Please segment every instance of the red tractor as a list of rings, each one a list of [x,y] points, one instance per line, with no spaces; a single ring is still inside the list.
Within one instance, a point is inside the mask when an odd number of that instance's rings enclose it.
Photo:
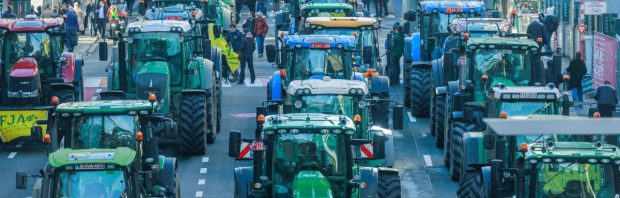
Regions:
[[[83,101],[83,85],[82,70],[83,60],[73,53],[63,52],[64,48],[65,27],[62,18],[46,19],[39,19],[30,15],[23,19],[0,19],[0,51],[1,55],[0,68],[0,140],[5,143],[20,137],[29,136],[36,140],[42,140],[44,134],[30,132],[30,128],[35,125],[37,120],[47,120],[48,111],[60,102]]]

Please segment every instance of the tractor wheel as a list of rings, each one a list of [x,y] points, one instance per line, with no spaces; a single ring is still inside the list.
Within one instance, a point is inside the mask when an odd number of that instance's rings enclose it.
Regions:
[[[370,106],[371,112],[371,118],[373,125],[382,127],[386,129],[390,127],[389,124],[389,106],[390,106],[389,102],[378,101],[376,105],[372,105]]]
[[[207,143],[210,144],[214,143],[216,139],[217,131],[216,133],[217,118],[216,120],[217,112],[216,110],[217,106],[217,99],[213,97],[213,96],[217,95],[216,90],[208,90],[207,101],[206,110],[207,114],[206,118],[207,122],[208,133],[207,134]]]
[[[444,134],[445,126],[445,122],[447,121],[446,112],[446,96],[444,95],[437,95],[436,97],[434,122],[435,140],[435,146],[438,148],[443,148],[444,146],[444,140],[445,132]]]
[[[180,186],[178,168],[178,164],[176,161],[176,159],[172,158],[166,157],[163,168],[162,177],[163,181],[161,181],[168,189],[167,193],[167,197],[169,197],[176,198],[181,197],[180,192]]]
[[[435,120],[436,114],[436,107],[437,103],[436,100],[436,96],[432,96],[431,98],[430,111],[430,134],[434,137],[436,134],[435,128],[436,118]]]
[[[421,68],[412,68],[410,76],[410,90],[409,92],[411,104],[411,112],[413,116],[422,117],[428,117],[429,115],[430,101],[431,87],[431,72],[429,68]]]
[[[480,177],[480,173],[476,171],[477,172],[470,171],[465,174],[463,179],[459,184],[459,188],[457,192],[457,197],[460,198],[482,198],[484,190],[483,189],[483,184]]]
[[[183,97],[180,109],[179,131],[182,142],[181,148],[184,153],[198,155],[204,155],[206,151],[206,137],[209,132],[207,126],[207,98],[201,95],[188,95]]]
[[[385,173],[379,172],[378,191],[378,197],[381,198],[400,198],[401,196],[401,188],[399,175],[396,173]]]
[[[52,90],[51,96],[55,96],[58,97],[60,103],[64,103],[71,102],[75,101],[75,96],[73,91],[71,90],[54,90],[53,92]]]
[[[475,124],[471,124],[458,121],[452,123],[451,132],[451,146],[450,144],[451,162],[450,171],[452,180],[457,181],[459,180],[461,176],[464,169],[462,166],[463,164],[463,158],[465,157],[463,151],[463,134],[471,131],[475,130],[476,126]]]

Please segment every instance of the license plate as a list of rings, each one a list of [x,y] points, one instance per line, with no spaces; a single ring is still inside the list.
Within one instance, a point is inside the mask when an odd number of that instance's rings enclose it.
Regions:
[[[92,170],[101,169],[105,169],[105,164],[80,164],[75,167],[76,170]]]
[[[536,98],[537,96],[537,94],[535,93],[521,93],[520,96],[521,94],[521,98]]]

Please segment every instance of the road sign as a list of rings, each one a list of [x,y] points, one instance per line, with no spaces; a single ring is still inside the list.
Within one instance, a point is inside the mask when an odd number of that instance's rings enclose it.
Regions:
[[[606,1],[596,0],[585,0],[584,4],[585,10],[584,9],[585,15],[602,15],[602,14],[607,12],[607,3]]]
[[[577,31],[578,29],[579,34],[583,35],[586,30],[587,30],[588,26],[586,25],[580,24],[582,25],[576,25]]]

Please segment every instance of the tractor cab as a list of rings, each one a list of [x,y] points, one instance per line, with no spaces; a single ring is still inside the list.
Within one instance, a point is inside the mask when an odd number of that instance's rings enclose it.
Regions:
[[[63,18],[47,19],[38,19],[34,16],[29,15],[25,19],[4,19],[0,21],[0,44],[3,63],[0,67],[0,90],[4,90],[0,96],[0,105],[29,105],[34,106],[49,105],[50,96],[59,96],[58,92],[64,90],[73,92],[70,100],[61,96],[62,102],[77,100],[81,99],[81,67],[82,61],[72,53],[63,53],[64,47],[63,39],[64,33]]]
[[[329,35],[350,35],[355,37],[357,42],[355,48],[358,51],[355,55],[355,64],[359,66],[358,71],[364,73],[368,68],[383,73],[383,69],[379,69],[380,63],[381,61],[379,51],[379,35],[380,21],[374,18],[368,17],[311,17],[306,19],[305,26],[306,31],[310,34]],[[364,50],[368,51],[370,53],[364,54]]]
[[[213,20],[214,23],[223,27],[228,27],[228,25],[234,23],[234,18],[235,16],[233,8],[233,2],[226,0],[212,0],[208,1],[196,0],[155,0],[151,3],[152,7],[151,12],[156,19],[169,19],[173,20],[176,18],[182,18],[185,20],[190,17],[198,19]]]
[[[235,168],[235,190],[239,197],[248,197],[252,195],[259,197],[290,197],[294,195],[311,197],[315,196],[326,197],[356,197],[381,196],[387,193],[373,186],[385,184],[381,181],[398,182],[392,179],[397,178],[398,170],[388,168],[380,169],[369,167],[357,166],[359,161],[384,158],[384,151],[385,137],[377,133],[372,141],[354,138],[356,128],[353,121],[345,116],[310,113],[295,113],[267,116],[259,115],[259,119],[265,119],[259,125],[255,139],[242,139],[240,132],[230,132],[229,156],[239,160],[244,159],[253,159],[253,166]],[[400,188],[390,189],[389,193],[400,192]],[[378,183],[368,182],[377,178]],[[368,173],[379,170],[374,175]]]
[[[314,17],[348,17],[353,16],[354,12],[354,7],[349,3],[342,2],[341,0],[312,0],[311,2],[303,4],[300,8],[301,10],[301,15],[303,18]]]
[[[454,20],[451,24],[451,31],[456,34],[469,33],[469,38],[479,38],[498,37],[506,34],[511,33],[512,24],[507,20],[500,18],[459,18]]]
[[[479,193],[484,197],[607,197],[614,197],[620,193],[620,178],[618,178],[620,160],[617,146],[606,143],[604,136],[609,135],[614,136],[618,134],[615,126],[620,123],[619,119],[595,119],[578,117],[536,116],[516,116],[500,119],[484,119],[489,129],[476,136],[470,136],[475,139],[485,137],[478,140],[478,145],[472,144],[468,146],[480,146],[488,150],[489,160],[476,165],[472,165],[460,187],[458,197],[466,197],[467,193]],[[593,141],[577,140],[562,140],[561,137],[579,137],[582,136],[594,136]],[[465,185],[476,181],[480,183],[473,185]]]

